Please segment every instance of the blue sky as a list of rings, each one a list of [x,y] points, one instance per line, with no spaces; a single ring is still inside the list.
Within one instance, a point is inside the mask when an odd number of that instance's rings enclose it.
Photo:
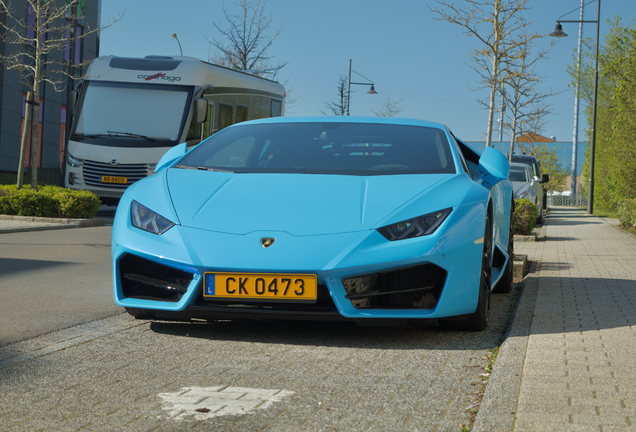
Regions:
[[[392,2],[376,0],[324,0],[313,2],[294,0],[268,0],[266,10],[273,19],[273,28],[283,27],[283,32],[268,52],[277,61],[290,63],[279,73],[279,80],[293,87],[292,96],[298,99],[290,115],[298,116],[321,115],[326,103],[337,100],[336,87],[338,74],[347,75],[350,58],[355,70],[373,81],[378,95],[367,95],[365,86],[352,86],[351,115],[374,116],[388,92],[392,100],[402,99],[400,116],[441,122],[449,126],[459,138],[469,141],[485,140],[488,112],[476,100],[488,97],[487,91],[470,91],[478,85],[478,75],[471,67],[470,50],[478,46],[476,39],[466,36],[461,27],[437,20],[429,8],[436,5],[434,1],[396,0]],[[238,10],[233,1],[190,0],[177,2],[165,0],[104,0],[100,9],[103,26],[123,12],[123,17],[111,27],[101,32],[100,54],[139,57],[150,55],[179,55],[179,46],[171,34],[177,33],[184,55],[206,60],[211,48],[205,37],[211,40],[220,37],[212,22],[224,25],[223,4],[230,12]],[[568,86],[571,80],[566,68],[572,63],[577,44],[578,24],[562,24],[569,37],[560,39],[550,51],[549,58],[540,64],[538,72],[546,77],[542,90],[564,91],[550,100],[554,114],[547,116],[543,135],[556,137],[558,141],[572,141],[574,97]],[[530,2],[531,9],[525,13],[533,31],[549,33],[554,29],[556,19],[580,6],[580,0],[536,0]],[[603,0],[601,11],[601,36],[609,30],[606,19],[619,15],[627,25],[636,15],[636,0]],[[597,2],[585,7],[585,20],[595,20]],[[583,24],[583,37],[595,37],[596,24]],[[553,38],[540,39],[537,48],[549,45]],[[579,20],[578,10],[562,19]],[[582,120],[579,133],[580,141],[587,124]],[[498,139],[498,132],[493,134],[493,140]]]

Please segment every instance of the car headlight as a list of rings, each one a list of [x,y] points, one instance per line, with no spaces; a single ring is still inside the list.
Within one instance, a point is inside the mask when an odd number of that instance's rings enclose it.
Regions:
[[[74,167],[81,167],[83,164],[84,160],[82,159],[77,158],[73,156],[69,153],[67,158],[67,162],[69,166]]]
[[[529,191],[525,191],[516,195],[515,199],[528,199],[530,198],[530,194]]]
[[[423,236],[432,234],[436,230],[452,211],[452,207],[411,219],[403,221],[377,229],[377,231],[390,241],[400,240]]]
[[[138,228],[151,233],[159,235],[163,234],[173,226],[175,225],[174,223],[145,206],[134,200],[133,199],[131,207],[131,217],[132,225]]]

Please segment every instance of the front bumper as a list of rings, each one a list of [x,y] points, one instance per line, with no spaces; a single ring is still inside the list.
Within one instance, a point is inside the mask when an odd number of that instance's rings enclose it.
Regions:
[[[486,210],[477,204],[457,207],[434,235],[406,240],[390,242],[375,230],[315,236],[294,236],[288,233],[267,231],[236,235],[178,226],[159,236],[131,227],[128,206],[120,206],[115,219],[112,242],[114,293],[116,304],[129,308],[153,309],[158,318],[187,319],[191,318],[218,319],[247,317],[333,320],[378,318],[387,319],[409,319],[450,317],[475,312],[479,288],[484,217],[479,217]],[[270,302],[208,301],[203,299],[203,273],[210,272],[306,273],[317,275],[318,299],[315,303]],[[266,249],[259,244],[262,237],[276,237],[276,244]],[[373,282],[374,286],[360,290],[351,284],[369,283],[368,275],[378,275]]]

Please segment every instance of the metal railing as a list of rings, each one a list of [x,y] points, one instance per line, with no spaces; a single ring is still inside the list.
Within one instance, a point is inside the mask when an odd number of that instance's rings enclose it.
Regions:
[[[582,207],[586,207],[588,203],[587,196],[582,193],[578,193],[574,195],[563,195],[549,194],[547,197],[547,206],[565,206]]]

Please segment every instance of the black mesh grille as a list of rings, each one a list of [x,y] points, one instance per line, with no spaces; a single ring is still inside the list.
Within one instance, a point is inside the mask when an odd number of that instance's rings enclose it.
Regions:
[[[126,255],[119,262],[119,273],[121,280],[124,296],[128,298],[174,302],[178,302],[186,292],[189,285],[193,278],[192,274],[142,258],[132,255]]]
[[[438,266],[430,264],[383,273],[367,275],[343,280],[343,284],[348,294],[347,298],[351,301],[353,306],[359,309],[431,309],[436,307],[446,280],[447,272]]]

